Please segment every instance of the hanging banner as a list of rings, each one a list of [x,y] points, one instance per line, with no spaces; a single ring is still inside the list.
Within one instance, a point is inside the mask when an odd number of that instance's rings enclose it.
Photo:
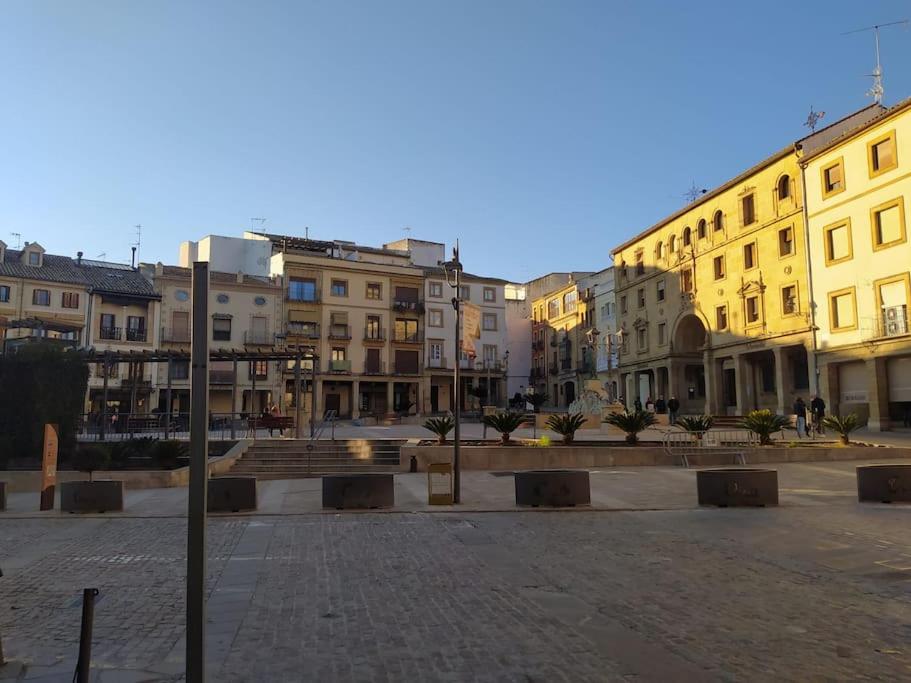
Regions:
[[[57,479],[58,439],[58,429],[56,424],[45,424],[42,463],[42,478],[40,507],[41,511],[54,509],[55,491]]]
[[[477,357],[477,352],[475,340],[480,338],[481,314],[481,308],[468,302],[461,302],[462,316],[462,352],[471,358]]]

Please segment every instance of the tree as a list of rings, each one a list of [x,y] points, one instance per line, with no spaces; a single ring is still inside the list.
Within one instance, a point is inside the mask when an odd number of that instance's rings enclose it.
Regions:
[[[501,434],[501,440],[503,445],[510,443],[510,434],[526,422],[523,414],[515,412],[499,412],[491,415],[485,415],[483,418],[483,423]]]
[[[88,473],[90,483],[92,480],[93,472],[105,469],[110,461],[110,456],[107,450],[101,448],[96,446],[87,446],[77,450],[73,460],[73,465],[76,470]]]
[[[760,440],[760,445],[771,445],[771,434],[779,432],[785,427],[790,426],[790,420],[786,417],[774,413],[769,410],[753,410],[741,421],[740,426],[756,434]]]
[[[714,418],[709,415],[700,415],[696,416],[686,416],[678,418],[675,423],[688,432],[693,433],[700,433],[708,431],[712,426],[714,422]]]
[[[443,417],[429,418],[424,422],[423,427],[437,436],[439,445],[445,445],[447,435],[454,427],[454,419],[448,415]]]
[[[824,417],[822,422],[823,426],[834,431],[839,434],[842,445],[848,445],[851,432],[859,429],[862,425],[859,418],[856,414],[852,413],[842,417],[836,415],[832,415]]]
[[[638,443],[638,434],[657,423],[657,419],[651,411],[638,410],[613,413],[607,416],[603,421],[617,427],[626,433],[626,442],[631,445]]]
[[[574,413],[570,414],[556,414],[551,416],[547,422],[547,427],[563,437],[563,442],[566,446],[573,442],[575,432],[582,427],[585,422],[585,416],[580,413]]]

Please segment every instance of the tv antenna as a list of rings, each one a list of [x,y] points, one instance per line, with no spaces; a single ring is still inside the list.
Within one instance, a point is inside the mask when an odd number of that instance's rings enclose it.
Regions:
[[[707,189],[703,188],[697,188],[695,181],[693,181],[690,188],[685,192],[684,196],[690,203],[694,202],[702,195],[707,193]]]
[[[107,256],[107,254],[106,252],[102,252],[96,256],[96,259],[101,260],[105,260]]]
[[[11,232],[10,234],[11,236],[16,238],[16,245],[15,249],[20,249],[21,245],[21,233],[17,232]]]
[[[883,74],[880,57],[879,29],[891,26],[903,25],[907,26],[910,23],[908,19],[901,20],[872,26],[854,30],[843,33],[842,35],[846,35],[869,31],[873,31],[875,40],[875,47],[876,65],[873,71],[869,76],[873,78],[873,84],[870,90],[866,94],[874,99],[874,103],[881,104],[884,95]]]
[[[264,224],[267,219],[263,217],[251,217],[251,226],[254,230],[258,227],[259,231],[262,231]]]
[[[141,224],[136,224],[134,227],[135,231],[136,241],[130,246],[135,247],[135,255],[134,253],[135,262],[138,262],[139,254],[141,243]]]
[[[803,125],[807,126],[811,132],[815,132],[815,129],[818,123],[825,115],[825,111],[817,112],[815,111],[812,105],[811,106],[810,111],[806,121]]]

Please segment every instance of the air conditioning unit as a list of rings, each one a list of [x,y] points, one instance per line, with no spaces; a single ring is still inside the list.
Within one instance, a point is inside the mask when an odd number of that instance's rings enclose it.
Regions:
[[[885,332],[885,336],[896,336],[908,333],[908,324],[905,305],[897,305],[893,306],[883,307],[883,315]]]

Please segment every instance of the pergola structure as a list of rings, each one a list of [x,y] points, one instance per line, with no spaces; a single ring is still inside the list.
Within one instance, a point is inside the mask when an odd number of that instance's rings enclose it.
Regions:
[[[315,420],[315,388],[316,368],[320,357],[313,352],[301,350],[283,350],[273,349],[268,351],[213,350],[209,352],[209,361],[229,361],[233,362],[232,391],[232,405],[236,404],[237,380],[237,362],[276,361],[295,361],[294,372],[295,396],[295,436],[301,438],[301,377],[303,360],[311,361],[311,430]],[[107,419],[108,383],[109,370],[114,364],[121,363],[133,364],[152,363],[167,363],[168,367],[166,388],[167,396],[167,406],[171,406],[172,379],[171,364],[178,361],[190,362],[191,356],[190,351],[154,350],[132,351],[118,352],[89,349],[82,352],[86,363],[101,363],[104,369],[103,376],[103,387],[102,416],[100,436],[104,441]],[[165,435],[170,433],[171,409],[165,411]],[[134,379],[132,390],[134,398],[137,391],[137,372],[130,372]],[[252,377],[254,394],[256,389],[256,377],[255,372]],[[232,439],[235,426],[231,420]]]

